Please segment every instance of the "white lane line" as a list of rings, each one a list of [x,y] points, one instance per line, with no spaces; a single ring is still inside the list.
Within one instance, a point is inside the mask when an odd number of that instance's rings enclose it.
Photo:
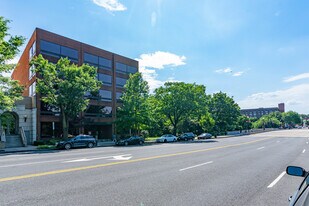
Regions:
[[[304,153],[305,153],[306,149],[305,149],[301,152]]]
[[[259,150],[266,148],[264,147],[261,147],[259,148],[256,149]]]
[[[190,169],[201,166],[208,164],[214,163],[212,162],[214,161],[210,161],[208,162],[196,165],[181,169],[178,171],[182,171]]]
[[[268,186],[267,188],[272,188],[283,176],[287,173],[285,171],[283,172],[269,185]]]
[[[37,164],[50,163],[57,162],[61,162],[65,163],[62,161],[71,161],[76,160],[76,158],[74,159],[60,159],[56,160],[42,161],[35,162],[21,163],[6,165],[1,165],[0,168],[14,167],[19,166],[24,166]],[[122,154],[116,154],[116,155],[104,157],[104,158],[108,158],[118,155],[124,155]],[[92,158],[98,157],[96,156]],[[100,158],[102,158],[101,156]]]
[[[308,142],[305,143],[308,144]]]
[[[278,139],[277,143],[281,142],[279,141]]]

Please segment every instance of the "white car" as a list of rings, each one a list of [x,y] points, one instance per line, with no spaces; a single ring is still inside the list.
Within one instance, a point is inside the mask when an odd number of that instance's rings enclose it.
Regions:
[[[163,143],[170,142],[175,142],[177,141],[177,137],[171,134],[167,134],[163,135],[157,139],[156,138],[156,142],[165,142]]]

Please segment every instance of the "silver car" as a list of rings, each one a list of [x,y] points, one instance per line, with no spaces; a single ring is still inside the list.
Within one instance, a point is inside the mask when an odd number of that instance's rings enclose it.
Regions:
[[[157,139],[156,138],[156,142],[165,142],[163,143],[170,142],[175,142],[177,141],[177,137],[171,134],[167,134],[163,135]]]

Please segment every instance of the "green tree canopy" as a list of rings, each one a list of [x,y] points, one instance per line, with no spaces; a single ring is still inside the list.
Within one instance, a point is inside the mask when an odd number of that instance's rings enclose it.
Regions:
[[[292,111],[287,111],[289,112],[283,113],[283,118],[284,122],[290,126],[295,126],[296,124],[300,124],[302,123],[300,115],[296,112]]]
[[[117,117],[117,130],[122,132],[126,132],[130,130],[139,135],[141,130],[141,129],[145,128],[149,120],[148,108],[148,104],[147,100],[149,95],[149,87],[147,82],[143,80],[141,73],[137,72],[139,73],[131,74],[130,73],[130,77],[127,81],[124,87],[125,91],[121,97],[122,103],[122,107],[118,108]]]
[[[229,97],[226,93],[220,92],[213,94],[213,95],[210,101],[209,107],[209,111],[215,121],[214,129],[215,135],[224,132],[225,134],[228,130],[232,130],[236,128],[237,124],[237,119],[240,115],[240,109],[237,103],[236,104],[232,97]]]
[[[159,113],[165,116],[169,123],[173,128],[173,134],[177,135],[176,134],[178,130],[178,126],[180,122],[190,117],[190,115],[195,114],[199,110],[201,106],[205,106],[206,97],[205,90],[205,86],[181,82],[167,82],[163,86],[156,89],[154,96],[157,101],[156,102]]]
[[[100,88],[101,82],[97,80],[97,68],[87,65],[78,66],[72,63],[66,58],[62,58],[55,64],[49,62],[40,55],[31,62],[35,67],[41,78],[38,79],[36,89],[42,95],[41,97],[42,101],[59,108],[61,113],[63,130],[63,137],[67,138],[68,134],[69,118],[73,118],[77,116],[78,113],[84,111],[89,103],[88,99],[84,98],[87,91],[96,92]]]
[[[10,110],[14,105],[15,101],[21,99],[22,97],[21,95],[23,91],[23,87],[19,85],[18,81],[12,80],[8,77],[3,76],[3,72],[8,72],[12,70],[17,65],[7,63],[8,61],[13,59],[19,51],[19,47],[23,44],[25,39],[20,36],[11,36],[8,32],[8,25],[7,25],[10,21],[5,19],[4,17],[0,16],[0,110]]]

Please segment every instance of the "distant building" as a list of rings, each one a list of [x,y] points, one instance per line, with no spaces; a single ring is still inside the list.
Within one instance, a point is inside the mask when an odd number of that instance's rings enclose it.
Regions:
[[[18,118],[27,123],[32,120],[31,125],[25,129],[25,133],[29,133],[30,143],[34,141],[46,138],[57,137],[61,135],[61,122],[59,110],[41,101],[40,94],[36,94],[35,88],[38,74],[34,73],[29,63],[32,58],[40,54],[52,63],[56,63],[60,57],[66,57],[72,62],[78,65],[85,63],[99,68],[97,77],[103,84],[99,91],[100,97],[94,97],[89,94],[85,95],[91,100],[85,112],[81,113],[78,118],[70,120],[70,129],[69,133],[74,135],[82,133],[91,134],[100,139],[111,139],[116,132],[115,126],[116,116],[116,108],[121,105],[120,97],[124,91],[124,86],[130,74],[138,72],[138,61],[111,52],[71,39],[37,28],[36,28],[25,48],[16,68],[12,74],[12,79],[19,80],[20,84],[24,86],[23,96],[30,98],[32,114],[27,114],[28,118],[22,116]]]
[[[262,108],[246,109],[242,109],[240,110],[241,114],[247,116],[251,118],[259,118],[270,113],[278,111],[280,112],[284,112],[285,111],[285,107],[284,103],[280,103],[279,102],[278,107]]]

